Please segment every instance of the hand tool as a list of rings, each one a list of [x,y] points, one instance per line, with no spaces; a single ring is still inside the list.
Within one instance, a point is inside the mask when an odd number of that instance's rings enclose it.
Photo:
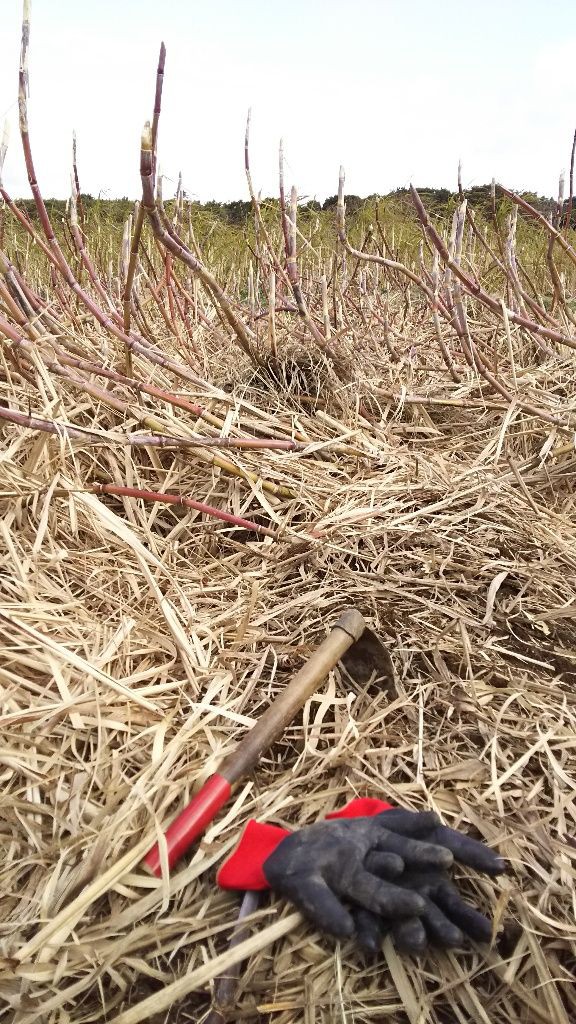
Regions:
[[[388,681],[394,678],[389,652],[368,628],[363,617],[355,608],[349,608],[342,613],[326,638],[230,754],[223,760],[218,769],[204,784],[188,805],[169,826],[165,834],[168,867],[172,868],[206,828],[230,797],[234,786],[254,768],[263,754],[282,733],[335,665],[350,651],[345,663],[348,671],[354,675],[352,654],[358,652],[359,666],[364,673],[367,664],[377,670],[383,668]],[[161,872],[160,845],[156,843],[144,858],[143,866],[159,878]],[[361,639],[366,630],[366,650],[363,649]]]

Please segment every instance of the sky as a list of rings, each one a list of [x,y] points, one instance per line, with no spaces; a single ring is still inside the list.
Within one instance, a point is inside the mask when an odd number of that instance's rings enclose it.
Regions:
[[[289,0],[203,0],[32,0],[30,59],[30,131],[38,180],[44,197],[69,196],[72,135],[76,131],[81,191],[105,197],[139,197],[139,148],[142,126],[152,113],[157,56],[161,40],[167,45],[167,57],[158,156],[166,197],[173,193],[180,170],[187,196],[202,201],[248,199],[243,167],[243,142],[247,109],[252,108],[251,161],[255,187],[265,195],[278,195],[278,146],[284,140],[286,186],[296,185],[300,197],[323,199],[337,192],[339,165],[346,170],[346,192],[363,196],[409,185],[455,188],[458,162],[462,160],[464,188],[496,179],[510,188],[557,195],[559,173],[567,170],[576,120],[576,4],[571,0],[475,0]],[[18,132],[17,90],[22,0],[0,0],[3,21],[0,37],[0,123],[9,120],[10,140],[3,183],[13,197],[30,196]]]

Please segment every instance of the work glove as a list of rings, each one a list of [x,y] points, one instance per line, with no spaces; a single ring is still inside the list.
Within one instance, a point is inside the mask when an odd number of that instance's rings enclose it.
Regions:
[[[360,946],[368,953],[378,952],[386,935],[390,934],[398,951],[418,954],[425,951],[429,944],[444,949],[464,947],[467,939],[482,943],[490,942],[492,934],[492,925],[489,919],[462,899],[458,890],[445,871],[428,870],[424,871],[407,871],[395,881],[396,885],[421,895],[425,902],[424,909],[416,916],[399,920],[361,908],[353,910],[356,938]],[[366,869],[371,870],[369,857]]]
[[[492,925],[489,919],[464,901],[445,870],[437,870],[430,866],[425,869],[405,871],[395,879],[395,884],[421,895],[425,901],[425,908],[418,916],[395,920],[362,908],[353,910],[357,941],[368,952],[376,952],[381,946],[383,937],[390,933],[398,950],[421,954],[430,943],[441,948],[461,948],[467,939],[479,942],[489,942],[492,935]],[[482,843],[446,826],[438,825],[420,836],[430,843],[439,844],[452,853],[455,861],[491,876],[498,875],[506,869],[504,860]],[[364,862],[368,871],[381,875],[382,865],[369,853]],[[394,816],[399,812],[387,811],[386,824],[391,830],[395,830]],[[402,812],[395,828],[402,829],[406,815],[415,812]]]
[[[287,836],[264,862],[263,870],[271,888],[288,899],[322,931],[339,938],[349,937],[356,932],[355,919],[345,903],[376,912],[386,918],[416,918],[426,910],[426,900],[416,891],[393,883],[409,867],[415,869],[432,866],[437,870],[450,867],[454,859],[449,850],[420,841],[416,836],[433,828],[437,821],[436,815],[426,814],[402,821],[402,835],[386,828],[386,815],[345,820],[320,822]]]
[[[431,871],[437,878],[452,866],[455,854],[461,862],[495,873],[503,868],[503,862],[484,846],[442,826],[434,813],[390,809],[390,805],[374,800],[356,800],[329,819],[291,834],[276,827],[249,822],[239,847],[218,873],[218,884],[224,888],[270,888],[287,898],[322,931],[339,938],[349,937],[356,933],[364,949],[376,949],[386,928],[394,921],[405,920],[408,939],[412,935],[414,951],[422,942],[416,923],[424,914],[438,921],[427,892],[403,883],[407,869],[420,884]],[[452,924],[451,938],[457,938]]]
[[[430,844],[440,846],[451,852],[454,860],[477,871],[493,876],[500,874],[505,870],[506,861],[483,843],[474,839],[459,831],[442,825],[437,815],[429,815],[436,820],[427,831],[423,817],[430,812],[416,812],[389,808],[385,804],[385,822],[388,829],[399,834],[412,835],[418,834],[419,838]],[[418,825],[418,821],[422,821],[422,830]],[[384,811],[376,811],[379,817]]]

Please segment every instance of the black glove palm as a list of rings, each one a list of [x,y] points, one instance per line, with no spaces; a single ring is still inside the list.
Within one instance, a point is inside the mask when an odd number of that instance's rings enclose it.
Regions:
[[[455,860],[462,864],[489,875],[500,875],[505,869],[505,860],[484,844],[458,831],[442,825],[436,815],[429,815],[437,821],[429,830],[423,827],[418,833],[419,837],[430,844],[441,846],[451,852]],[[394,809],[382,813],[377,817],[385,816],[386,828],[401,835],[412,835],[416,834],[413,830],[423,818],[425,813]]]
[[[436,814],[394,811],[372,817],[333,820],[312,825],[286,837],[264,863],[263,871],[272,889],[288,898],[321,930],[341,938],[351,936],[355,930],[354,918],[342,901],[377,913],[386,917],[409,918],[420,915],[426,909],[426,900],[417,892],[393,883],[407,867],[415,870],[430,867],[440,871],[451,866],[454,857],[447,848],[421,841],[415,837],[433,832],[439,823]],[[388,814],[393,816],[392,829],[388,828]]]
[[[363,909],[353,911],[356,928],[356,936],[360,945],[369,952],[377,952],[385,935],[391,933],[398,950],[421,954],[430,943],[444,949],[463,947],[466,938],[479,942],[489,942],[492,934],[492,926],[490,920],[463,900],[446,872],[430,870],[419,872],[406,871],[395,883],[423,897],[425,904],[419,915],[409,918],[395,919]]]
[[[395,880],[395,884],[422,895],[426,905],[418,916],[397,920],[363,909],[354,910],[357,939],[367,951],[374,952],[379,949],[384,935],[390,932],[399,950],[416,953],[422,952],[430,942],[443,948],[454,948],[464,945],[465,937],[482,943],[490,941],[493,929],[489,919],[465,902],[445,871],[430,867],[423,870],[408,870]],[[445,826],[438,825],[422,836],[427,842],[440,845],[451,852],[457,862],[492,876],[502,873],[505,869],[505,861],[482,843]],[[398,812],[389,811],[386,823],[391,830],[404,828],[406,815],[411,813],[419,817],[415,812],[402,812],[396,826],[392,818]],[[365,862],[366,869],[380,876],[383,866],[369,853]]]
[[[331,820],[312,825],[286,837],[264,863],[263,871],[272,889],[292,901],[320,930],[342,939],[356,933],[360,945],[373,952],[379,948],[383,934],[391,930],[399,948],[415,952],[423,951],[429,938],[446,947],[462,945],[463,933],[484,942],[491,936],[490,922],[478,912],[464,903],[446,873],[455,861],[492,875],[504,870],[504,861],[483,844],[442,825],[435,813],[389,810],[373,817]]]

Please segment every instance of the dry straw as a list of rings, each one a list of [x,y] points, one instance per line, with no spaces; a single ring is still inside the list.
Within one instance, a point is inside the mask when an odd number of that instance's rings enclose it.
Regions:
[[[164,204],[157,183],[155,145],[165,53],[161,54],[153,128],[144,134],[143,201],[116,242],[83,205],[75,151],[70,223],[54,231],[36,179],[27,116],[28,13],[26,8],[20,78],[21,136],[37,212],[32,218],[1,188],[3,203],[0,254],[0,494],[1,739],[0,995],[14,1024],[202,1020],[209,1014],[213,981],[242,960],[233,1020],[274,1022],[568,1024],[575,1019],[576,648],[574,231],[556,216],[551,224],[512,193],[495,188],[492,209],[474,216],[462,192],[448,222],[426,210],[415,190],[410,212],[380,203],[369,222],[346,224],[343,177],[336,238],[332,224],[303,215],[294,190],[275,211],[260,202],[249,178],[254,217],[244,246],[217,252],[213,234],[197,230],[180,186],[175,204]],[[381,957],[365,963],[351,943],[338,948],[267,896],[246,925],[248,938],[229,946],[240,900],[215,888],[215,869],[251,815],[295,827],[314,821],[354,795],[376,795],[411,808],[434,807],[448,824],[478,833],[510,860],[504,880],[467,879],[466,891],[496,917],[492,949],[405,959],[387,941]],[[397,679],[394,694],[337,669],[214,822],[193,856],[167,880],[154,880],[139,870],[140,857],[324,637],[344,606],[357,606],[391,651]]]

